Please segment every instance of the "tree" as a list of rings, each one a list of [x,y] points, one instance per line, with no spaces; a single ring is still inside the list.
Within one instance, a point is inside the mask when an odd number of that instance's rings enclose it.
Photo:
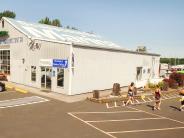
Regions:
[[[39,21],[39,23],[44,24],[55,26],[60,27],[62,27],[61,23],[59,19],[50,20],[49,17],[46,17],[42,19]],[[69,26],[66,26],[67,29],[76,30],[80,30],[78,28],[74,27],[68,25]]]
[[[54,26],[61,27],[61,24],[59,19],[54,19],[52,22],[53,27]]]
[[[72,30],[79,30],[75,27],[71,27]]]
[[[71,27],[68,25],[65,27],[68,29],[75,30],[79,30],[79,29],[75,27]]]
[[[51,25],[51,22],[49,18],[48,17],[44,17],[46,18],[40,20],[39,23],[44,24]]]
[[[68,29],[70,29],[70,26],[68,25],[65,27]]]
[[[184,58],[160,58],[160,63],[166,63],[172,65],[177,65],[184,64]]]
[[[0,12],[0,19],[3,17],[15,18],[16,16],[16,14],[14,12],[7,10],[6,11]]]

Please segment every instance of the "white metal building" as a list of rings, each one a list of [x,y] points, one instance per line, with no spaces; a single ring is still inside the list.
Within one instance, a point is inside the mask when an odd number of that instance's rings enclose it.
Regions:
[[[9,74],[9,81],[43,89],[48,89],[54,92],[70,95],[85,93],[97,89],[107,89],[112,88],[113,83],[120,83],[121,86],[126,86],[132,81],[142,85],[146,83],[150,79],[159,77],[159,65],[160,55],[149,53],[142,53],[125,49],[96,35],[78,31],[45,25],[25,22],[7,18],[3,18],[0,22],[0,31],[8,31],[10,37],[2,38],[0,40],[0,70],[5,73]]]

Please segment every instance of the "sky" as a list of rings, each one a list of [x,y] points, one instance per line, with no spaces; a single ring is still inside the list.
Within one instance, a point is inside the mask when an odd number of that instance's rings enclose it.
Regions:
[[[73,26],[77,28],[82,31],[89,32],[93,32],[123,47],[128,49],[135,50],[139,46],[146,46],[149,52],[161,54],[162,57],[180,57],[184,58],[184,0],[0,0],[0,12],[7,10],[15,11],[17,20],[22,20],[32,22],[37,22],[41,19],[47,16],[51,19],[59,18],[63,26]]]

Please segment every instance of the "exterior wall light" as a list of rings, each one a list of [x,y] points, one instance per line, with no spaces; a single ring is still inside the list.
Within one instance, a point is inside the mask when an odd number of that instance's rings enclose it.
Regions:
[[[24,65],[25,61],[25,58],[22,58],[22,62]]]

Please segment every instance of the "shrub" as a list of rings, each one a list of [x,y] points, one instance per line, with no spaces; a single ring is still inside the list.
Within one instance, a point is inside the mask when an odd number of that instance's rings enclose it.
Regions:
[[[184,75],[183,75],[175,72],[171,74],[169,78],[169,80],[175,80],[179,87],[180,86],[184,86]]]
[[[8,36],[8,32],[6,31],[0,31],[0,37],[7,37]]]
[[[169,83],[168,82],[164,82],[163,80],[163,87],[162,85],[161,90],[166,91],[168,91],[169,85]]]
[[[163,88],[164,84],[164,82],[162,81],[157,84],[159,87],[159,88]]]
[[[177,81],[173,79],[169,79],[169,87],[175,89],[177,89],[179,85],[178,85]]]
[[[156,84],[150,83],[149,81],[148,86],[149,88],[154,89],[156,88]]]

